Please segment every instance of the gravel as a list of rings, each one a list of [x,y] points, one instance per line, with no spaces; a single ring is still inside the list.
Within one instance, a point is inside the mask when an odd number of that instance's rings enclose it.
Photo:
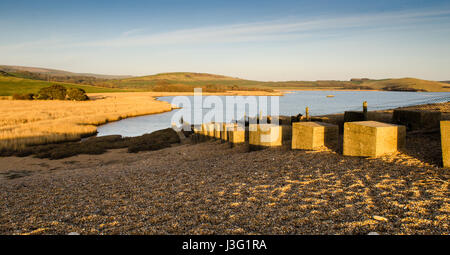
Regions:
[[[112,150],[102,155],[84,155],[58,160],[7,157],[0,158],[0,234],[145,234],[382,234],[449,234],[450,206],[449,171],[442,168],[439,132],[408,134],[406,150],[379,158],[345,157],[331,150],[313,151],[270,149],[249,152],[246,146],[231,147],[218,141],[210,141],[194,145],[186,144],[155,151],[130,154],[123,150]],[[438,107],[448,117],[449,107],[449,103],[427,107]]]
[[[449,234],[449,172],[432,163],[423,162],[409,155],[409,151],[376,159],[346,157],[327,150],[317,152],[268,149],[248,152],[246,146],[234,147],[215,141],[193,145],[188,144],[151,152],[132,154],[115,150],[104,155],[94,155],[84,156],[93,164],[72,162],[63,169],[37,171],[19,178],[0,179],[0,234],[66,234],[72,232],[83,234],[364,234],[375,232],[382,234]],[[49,166],[62,162],[39,159]],[[106,159],[100,157],[113,157],[117,160],[104,164]],[[387,220],[375,220],[374,216],[381,217]]]

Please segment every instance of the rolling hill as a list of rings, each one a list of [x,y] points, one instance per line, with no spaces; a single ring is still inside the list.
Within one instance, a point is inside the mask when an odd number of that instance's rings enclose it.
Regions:
[[[5,65],[0,65],[0,70],[12,74],[23,75],[27,73],[40,74],[45,75],[48,79],[47,75],[51,77],[78,76],[84,76],[96,78],[101,79],[121,79],[133,77],[126,75],[106,75],[102,74],[82,73],[75,73],[67,71],[53,69],[36,67],[15,66]]]
[[[374,81],[370,80],[362,83],[364,86],[368,86],[375,89],[382,90],[392,90],[397,91],[395,90],[414,91],[432,91],[437,92],[450,91],[448,84],[443,83],[434,81],[424,80],[413,78],[404,78],[400,79],[375,80]]]
[[[124,90],[109,88],[99,87],[87,85],[76,84],[56,82],[51,82],[21,78],[14,77],[8,74],[0,73],[0,96],[10,96],[14,94],[37,93],[40,88],[47,87],[55,84],[59,84],[69,88],[75,87],[84,89],[88,93],[96,93],[117,92],[125,91]]]
[[[211,87],[221,89],[249,90],[260,89],[264,90],[285,89],[355,89],[374,90],[397,91],[407,91],[450,92],[450,87],[447,83],[410,78],[373,80],[369,79],[353,79],[350,81],[300,81],[270,82],[254,81],[219,75],[200,73],[183,73],[165,73],[147,76],[114,80],[110,80],[98,85],[103,86],[107,85],[111,87],[141,89],[150,90],[174,87],[185,87],[192,90],[192,87]]]
[[[176,72],[171,73],[162,73],[154,75],[145,76],[139,77],[132,77],[125,80],[166,80],[182,82],[203,81],[230,81],[228,80],[237,81],[242,80],[242,79],[219,75],[203,73]]]
[[[119,79],[128,78],[132,76],[110,75],[95,74],[83,73],[75,73],[66,71],[51,69],[34,67],[12,66],[0,65],[0,74],[14,77],[19,78],[52,82],[59,82],[75,84],[90,85],[96,85],[94,84],[114,79]]]
[[[13,66],[0,66],[0,91],[2,95],[25,91],[31,93],[36,91],[40,87],[49,85],[48,81],[64,83],[68,87],[73,86],[82,87],[88,92],[110,92],[126,90],[128,91],[191,92],[193,88],[200,87],[206,92],[220,92],[232,90],[263,90],[267,91],[280,90],[309,90],[313,89],[336,90],[373,90],[396,91],[417,91],[440,92],[450,92],[450,85],[445,82],[430,81],[413,78],[387,79],[376,80],[364,78],[356,78],[349,81],[326,80],[318,81],[295,81],[269,82],[249,80],[215,74],[184,72],[163,73],[139,77],[89,74],[81,74],[58,70],[42,68]]]
[[[193,88],[200,87],[205,91],[212,92],[220,92],[230,90],[272,90],[271,88],[263,86],[264,82],[253,81],[220,75],[201,73],[177,72],[173,73],[164,73],[153,75],[123,79],[110,80],[95,84],[101,86],[120,88],[139,89],[158,91],[192,91]]]

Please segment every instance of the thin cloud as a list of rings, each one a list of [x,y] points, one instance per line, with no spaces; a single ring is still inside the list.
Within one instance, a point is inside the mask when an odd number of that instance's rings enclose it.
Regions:
[[[133,29],[123,32],[119,37],[104,40],[80,42],[64,42],[57,40],[41,41],[4,46],[0,46],[0,50],[11,50],[47,47],[131,47],[176,44],[196,44],[219,43],[248,42],[259,42],[270,41],[291,40],[318,35],[320,36],[334,34],[347,29],[384,29],[401,28],[413,24],[425,24],[429,22],[435,23],[439,20],[449,21],[450,10],[446,9],[438,10],[411,10],[392,12],[339,16],[333,17],[325,16],[317,17],[306,20],[278,20],[252,23],[229,25],[204,27],[189,29],[177,30],[163,33],[147,34],[142,33],[146,30],[142,28]]]
[[[124,37],[128,37],[128,36],[137,34],[141,33],[146,29],[142,28],[134,28],[136,29],[131,29],[122,33],[123,38]]]
[[[316,33],[354,28],[377,27],[377,28],[384,27],[402,26],[413,23],[421,23],[438,18],[446,17],[450,14],[450,10],[434,10],[430,11],[411,11],[391,12],[363,15],[359,15],[336,17],[322,17],[309,20],[293,21],[280,20],[265,22],[231,25],[205,27],[179,30],[163,33],[115,38],[107,40],[83,43],[78,46],[124,47],[145,46],[164,44],[208,43],[250,42],[255,41],[280,40],[286,40],[310,35]]]

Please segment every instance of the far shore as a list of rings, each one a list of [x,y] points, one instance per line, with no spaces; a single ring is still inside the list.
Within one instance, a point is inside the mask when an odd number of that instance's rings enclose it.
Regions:
[[[392,92],[421,92],[419,91],[392,91],[376,89],[350,89],[332,88],[312,88],[314,89],[308,88],[294,88],[292,89],[276,89],[281,93],[289,93],[289,91],[335,91],[369,91]]]

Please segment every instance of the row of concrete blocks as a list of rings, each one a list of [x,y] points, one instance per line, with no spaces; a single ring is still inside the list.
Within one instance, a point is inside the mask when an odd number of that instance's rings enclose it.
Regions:
[[[406,138],[406,130],[405,126],[372,121],[362,121],[358,122],[346,122],[344,126],[343,149],[343,154],[349,156],[377,157],[388,153],[392,153],[405,146]],[[336,147],[338,143],[339,133],[339,129],[337,125],[321,122],[296,122],[292,124],[292,134],[291,149],[315,150],[324,147]],[[248,140],[249,145],[265,147],[277,147],[282,146],[283,142],[282,137],[282,126],[270,124],[250,124]],[[203,124],[201,130],[193,130],[198,134],[223,140],[235,144],[246,143],[245,128],[236,124],[218,123]],[[444,167],[450,167],[450,121],[441,121],[441,130],[442,144]]]
[[[395,151],[404,146],[406,131],[404,126],[395,125],[372,121],[363,121],[361,122],[349,122],[344,124],[344,155],[357,156],[370,156],[374,157]],[[321,122],[296,122],[292,124],[291,149],[315,150],[325,147],[335,148],[338,143],[339,133],[339,129],[337,125]],[[271,147],[277,147],[282,146],[283,142],[282,137],[282,126],[270,124],[250,124],[248,130],[248,141],[250,146]],[[211,137],[235,144],[246,143],[245,127],[236,124],[218,123],[208,123],[202,125],[202,129],[194,131],[204,136]]]
[[[200,129],[194,128],[194,133],[208,137],[219,139],[223,141],[227,141],[236,144],[245,143],[246,139],[245,138],[245,131],[244,127],[237,124],[227,123],[207,123],[201,125]]]

